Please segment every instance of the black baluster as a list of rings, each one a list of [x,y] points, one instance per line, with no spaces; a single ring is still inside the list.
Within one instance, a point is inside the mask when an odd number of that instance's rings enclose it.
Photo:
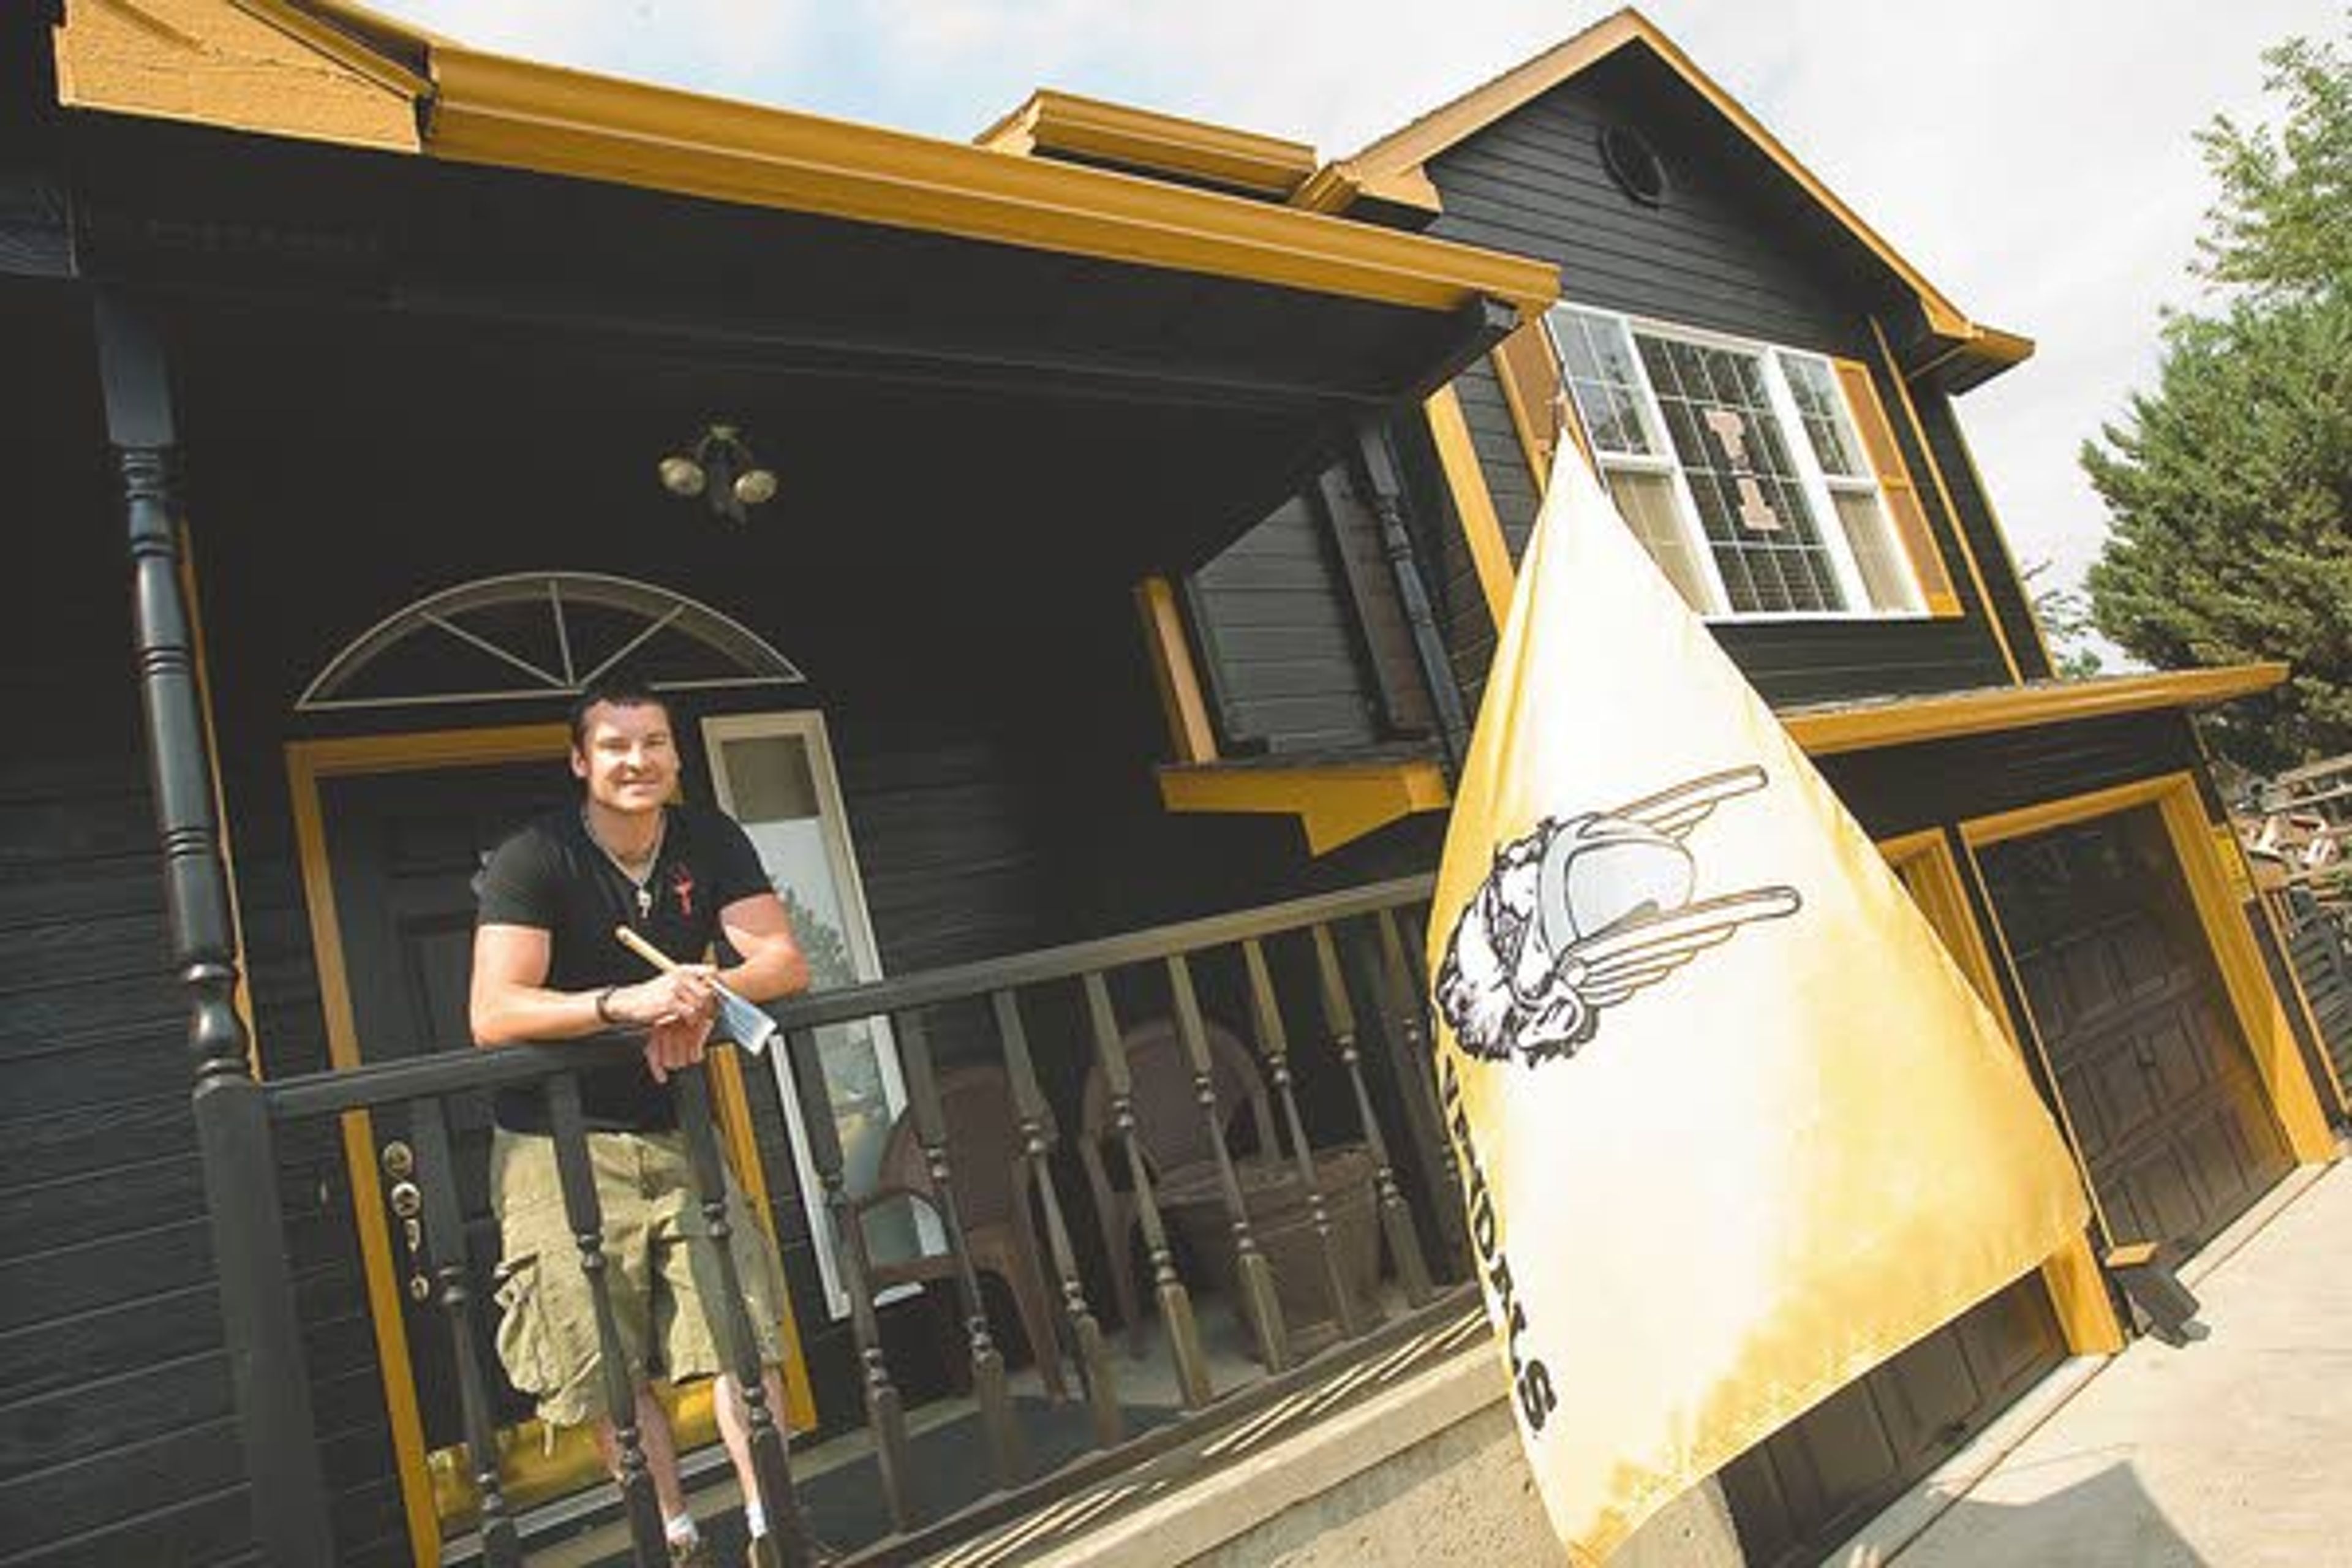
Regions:
[[[1427,1024],[1428,995],[1419,984],[1416,969],[1407,952],[1393,910],[1383,909],[1374,912],[1380,955],[1379,968],[1387,1016],[1392,1025],[1386,1032],[1401,1100],[1425,1170],[1438,1174],[1444,1191],[1434,1194],[1433,1205],[1449,1253],[1458,1268],[1468,1268],[1469,1251],[1464,1212],[1465,1195],[1452,1139],[1447,1135],[1437,1093],[1434,1062]]]
[[[1399,1187],[1386,1142],[1363,1075],[1355,1014],[1328,925],[1318,924],[1312,930],[1322,1006],[1334,1047],[1349,1075],[1365,1141],[1375,1161],[1375,1185],[1383,1233],[1409,1304],[1418,1308],[1435,1297],[1413,1215]]]
[[[1354,1290],[1349,1288],[1313,1152],[1310,1148],[1296,1097],[1286,1028],[1261,943],[1253,937],[1243,943],[1255,1029],[1267,1063],[1269,1079],[1279,1100],[1292,1145],[1295,1169],[1307,1194],[1311,1226],[1318,1239],[1327,1294],[1340,1334],[1349,1339],[1360,1335],[1364,1325]]]
[[[846,1189],[843,1154],[818,1044],[813,1029],[790,1030],[786,1041],[812,1161],[823,1190],[842,1283],[850,1301],[854,1336],[860,1360],[863,1398],[871,1427],[885,1502],[895,1530],[903,1533],[915,1524],[908,1437],[902,1398],[888,1372],[868,1280],[870,1276],[862,1226]]]
[[[191,619],[182,586],[172,467],[177,443],[166,356],[153,322],[134,302],[103,292],[96,300],[94,325],[108,439],[116,461],[128,544],[134,653],[174,972],[190,1007],[186,1041],[194,1062],[193,1103],[226,1342],[239,1351],[230,1360],[257,1542],[273,1568],[294,1568],[331,1559],[331,1533],[287,1251],[268,1102],[250,1072],[246,1031],[235,1005],[239,963],[215,810],[215,779],[194,667]]]
[[[695,1197],[703,1216],[702,1231],[688,1243],[702,1256],[702,1276],[717,1288],[698,1289],[706,1321],[730,1368],[741,1400],[758,1500],[767,1525],[763,1545],[774,1563],[761,1562],[761,1542],[754,1545],[753,1568],[809,1568],[811,1542],[800,1511],[780,1415],[771,1407],[756,1330],[751,1321],[732,1247],[734,1218],[729,1212],[727,1174],[711,1110],[707,1067],[698,1063],[673,1073],[670,1080],[685,1142]]]
[[[1165,960],[1181,1037],[1193,1071],[1195,1097],[1213,1153],[1235,1248],[1235,1277],[1241,1287],[1244,1311],[1251,1325],[1262,1362],[1270,1373],[1286,1370],[1290,1363],[1288,1338],[1269,1265],[1258,1247],[1234,1166],[1225,1141],[1216,1094],[1213,1064],[1187,958],[1177,952]]]
[[[1088,972],[1083,978],[1096,1056],[1110,1091],[1109,1107],[1114,1130],[1123,1148],[1134,1201],[1153,1276],[1155,1292],[1182,1400],[1187,1408],[1200,1409],[1211,1401],[1213,1391],[1188,1290],[1178,1273],[1138,1132],[1132,1086],[1116,1015],[1101,972]],[[1126,1237],[1119,1237],[1108,1264],[1115,1269],[1127,1269]]]
[[[620,1337],[606,1274],[601,1212],[576,1077],[568,1071],[547,1080],[548,1109],[566,1217],[579,1250],[579,1264],[590,1289],[598,1338],[600,1387],[612,1428],[619,1474],[614,1478],[622,1497],[635,1562],[642,1568],[667,1568],[668,1553],[661,1506],[655,1490],[636,1419],[636,1385]],[[542,1258],[536,1267],[553,1268],[555,1260]]]
[[[1110,1448],[1123,1439],[1123,1422],[1100,1330],[1087,1299],[1049,1161],[1055,1141],[1051,1115],[1036,1077],[1016,995],[1007,989],[992,993],[992,1002],[1007,1067],[1024,1154],[1031,1166],[1034,1188],[1045,1222],[1049,1249],[1061,1286],[1064,1309],[1085,1388],[1097,1445]]]
[[[437,1287],[436,1299],[450,1334],[457,1364],[462,1417],[470,1470],[479,1500],[479,1530],[486,1561],[493,1568],[512,1568],[522,1562],[518,1534],[502,1490],[496,1422],[488,1378],[480,1355],[478,1297],[467,1277],[467,1257],[445,1109],[438,1100],[425,1100],[412,1106],[411,1132],[416,1159],[412,1178],[421,1207],[423,1252]],[[394,1212],[403,1210],[395,1187]]]
[[[923,1152],[936,1205],[955,1264],[955,1287],[967,1333],[974,1392],[998,1487],[1010,1489],[1026,1474],[1027,1459],[1011,1403],[1003,1357],[995,1341],[970,1253],[958,1201],[934,1065],[919,1014],[910,1012],[893,1016],[892,1024],[917,1137]],[[1031,1347],[1040,1362],[1059,1352],[1049,1344]]]

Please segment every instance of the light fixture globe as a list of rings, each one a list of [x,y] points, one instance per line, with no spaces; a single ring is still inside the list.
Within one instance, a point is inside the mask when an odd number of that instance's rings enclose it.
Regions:
[[[663,487],[671,493],[683,499],[691,499],[703,494],[706,485],[706,474],[701,465],[690,457],[672,455],[662,458],[658,465],[658,473]]]
[[[762,505],[774,498],[778,489],[778,478],[772,471],[763,468],[753,468],[737,476],[731,488],[737,500],[746,506]]]

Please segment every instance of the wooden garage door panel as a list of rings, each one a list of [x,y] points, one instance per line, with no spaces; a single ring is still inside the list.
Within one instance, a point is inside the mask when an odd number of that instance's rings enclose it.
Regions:
[[[2144,808],[1986,848],[1982,866],[2023,990],[2114,1240],[2202,1241],[2247,1205],[2292,1163],[2237,1026],[2162,825],[2154,811]]]

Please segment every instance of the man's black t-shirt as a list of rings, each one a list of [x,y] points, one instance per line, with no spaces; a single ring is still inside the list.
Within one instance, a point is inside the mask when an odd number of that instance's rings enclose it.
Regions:
[[[579,806],[537,818],[507,838],[482,873],[477,924],[508,924],[544,930],[551,935],[547,988],[573,993],[644,981],[656,972],[614,936],[616,925],[631,924],[656,948],[683,963],[699,961],[719,935],[719,911],[732,901],[772,890],[754,848],[741,827],[721,813],[697,807],[667,807],[662,845],[646,889],[653,896],[648,914],[639,919],[636,888],[590,837]],[[581,1081],[583,1112],[589,1128],[606,1131],[667,1131],[677,1124],[668,1089],[655,1082],[641,1059],[583,1073]],[[544,1132],[548,1126],[543,1092],[535,1089],[500,1090],[494,1108],[498,1123],[509,1130]]]

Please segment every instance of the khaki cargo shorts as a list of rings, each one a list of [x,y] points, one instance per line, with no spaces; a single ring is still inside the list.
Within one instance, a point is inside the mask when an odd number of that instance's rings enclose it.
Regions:
[[[703,1304],[719,1297],[714,1259],[707,1263],[695,1238],[707,1234],[706,1221],[694,1200],[683,1133],[593,1132],[587,1140],[600,1203],[609,1296],[633,1385],[659,1375],[677,1384],[730,1370]],[[497,1351],[514,1387],[536,1399],[541,1418],[551,1426],[572,1426],[604,1413],[598,1378],[601,1358],[593,1300],[563,1207],[552,1138],[499,1130],[492,1145],[490,1194],[502,1236]],[[763,1365],[781,1363],[782,1273],[772,1240],[730,1177],[727,1198],[731,1252]]]

